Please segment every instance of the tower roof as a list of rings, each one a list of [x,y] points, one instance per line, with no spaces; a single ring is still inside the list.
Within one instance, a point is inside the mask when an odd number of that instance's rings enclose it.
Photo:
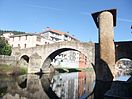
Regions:
[[[99,14],[105,11],[106,11],[110,12],[113,16],[113,22],[114,20],[113,25],[114,26],[116,26],[116,11],[117,13],[116,9],[108,9],[110,10],[105,10],[93,13],[92,12],[92,16],[97,27],[98,28],[99,28],[98,19]]]

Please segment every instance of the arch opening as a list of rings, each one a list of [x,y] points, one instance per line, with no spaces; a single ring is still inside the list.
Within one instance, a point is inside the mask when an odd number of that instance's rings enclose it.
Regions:
[[[20,75],[22,76],[18,76],[16,81],[17,83],[20,88],[25,89],[27,86],[27,75]]]
[[[71,73],[73,68],[73,72],[75,68],[75,70],[77,70],[81,69],[81,68],[85,69],[83,68],[92,68],[94,70],[92,65],[88,65],[92,63],[88,60],[88,56],[86,56],[86,54],[81,52],[81,51],[75,49],[69,48],[62,48],[57,50],[56,49],[53,53],[52,51],[51,54],[47,57],[43,63],[42,68],[43,72],[45,69],[46,68],[54,67],[52,68],[56,69],[60,68],[61,69],[70,69],[70,70],[66,70],[66,72],[70,72],[71,69]],[[68,54],[74,55],[72,57]],[[68,56],[69,59],[67,59]],[[66,61],[65,60],[66,57]]]
[[[53,52],[45,59],[43,64],[42,67],[42,68],[46,68],[50,66],[52,61],[53,61],[54,58],[58,55],[60,55],[60,53],[70,50],[77,51],[75,49],[67,48],[62,48],[64,49],[59,49]]]
[[[26,79],[21,83],[19,84],[20,88],[24,89],[25,88],[27,87],[27,79]]]
[[[116,72],[115,70],[116,74],[116,77],[121,76],[125,75],[123,76],[128,75],[130,75],[132,72],[132,60],[128,58],[122,58],[120,59],[116,62],[115,68]]]
[[[27,55],[23,55],[20,60],[25,60],[28,64],[29,62],[29,57]]]

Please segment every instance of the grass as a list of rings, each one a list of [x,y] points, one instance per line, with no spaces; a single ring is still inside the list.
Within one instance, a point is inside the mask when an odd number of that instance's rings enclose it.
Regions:
[[[27,68],[21,67],[20,70],[20,75],[23,75],[27,73]]]
[[[3,64],[0,64],[0,74],[3,74],[8,72],[13,68],[11,66]]]
[[[15,66],[6,65],[4,64],[0,64],[0,74],[3,75],[22,75],[27,73],[27,68]]]

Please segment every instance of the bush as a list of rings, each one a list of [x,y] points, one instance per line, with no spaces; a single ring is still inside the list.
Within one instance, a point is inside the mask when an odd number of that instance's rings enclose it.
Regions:
[[[20,70],[20,75],[26,74],[27,72],[27,68],[21,67]]]
[[[12,49],[11,51],[11,47],[8,43],[4,38],[0,37],[0,55],[11,55]]]
[[[1,64],[0,65],[0,74],[5,75],[22,75],[27,73],[27,68],[24,67],[12,66]]]
[[[27,68],[14,66],[13,65],[11,75],[22,75],[27,73]]]

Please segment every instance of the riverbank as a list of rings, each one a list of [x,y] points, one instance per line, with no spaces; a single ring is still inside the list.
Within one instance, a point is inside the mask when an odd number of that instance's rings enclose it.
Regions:
[[[56,68],[54,69],[60,73],[61,73],[68,72],[66,73],[75,72],[80,72],[93,71],[95,69],[91,68]]]
[[[13,66],[2,64],[0,64],[0,75],[22,75],[27,73],[27,68],[23,67]]]

